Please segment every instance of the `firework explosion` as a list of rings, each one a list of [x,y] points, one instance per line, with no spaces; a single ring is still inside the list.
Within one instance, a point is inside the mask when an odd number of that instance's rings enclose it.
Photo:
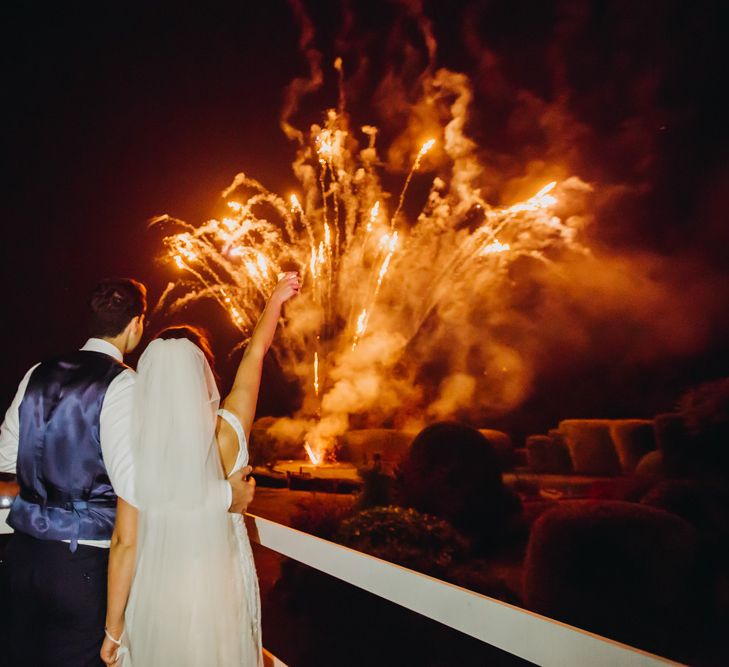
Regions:
[[[410,169],[397,196],[383,190],[374,126],[366,126],[353,133],[346,112],[329,110],[322,126],[312,126],[307,140],[302,141],[292,168],[302,188],[286,200],[243,173],[223,193],[229,215],[196,226],[164,215],[152,221],[173,223],[178,231],[163,240],[170,259],[188,279],[170,286],[160,303],[173,310],[200,299],[214,299],[241,332],[248,335],[281,272],[298,269],[303,285],[300,296],[290,304],[274,350],[284,371],[298,379],[305,397],[297,418],[280,422],[296,431],[313,463],[325,460],[337,436],[348,428],[350,415],[384,401],[391,416],[412,399],[392,382],[407,347],[431,318],[438,318],[454,299],[465,306],[482,298],[485,291],[498,290],[516,259],[526,256],[557,269],[554,258],[569,253],[587,253],[577,238],[582,218],[558,214],[558,200],[565,192],[590,189],[575,177],[563,182],[535,183],[536,195],[510,206],[492,206],[483,198],[477,183],[481,172],[472,141],[462,133],[470,93],[458,78],[451,119],[436,137],[426,137],[413,151]],[[439,168],[424,206],[415,220],[408,220],[405,211],[409,185],[417,173],[429,170],[429,158],[436,152]],[[458,376],[451,377],[451,391],[458,393]],[[403,384],[412,385],[412,374]]]

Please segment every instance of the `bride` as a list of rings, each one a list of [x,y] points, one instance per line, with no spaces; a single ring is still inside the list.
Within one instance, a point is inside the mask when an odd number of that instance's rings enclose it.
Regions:
[[[220,501],[220,480],[248,465],[247,439],[254,417],[264,356],[271,344],[283,304],[301,289],[297,273],[288,273],[279,281],[262,314],[244,354],[230,394],[221,402],[204,344],[194,345],[190,335],[153,340],[140,359],[136,384],[134,416],[135,506],[119,498],[116,522],[110,551],[106,635],[100,654],[106,664],[126,667],[179,666],[257,667],[262,666],[259,589],[251,550],[242,515],[223,513]]]

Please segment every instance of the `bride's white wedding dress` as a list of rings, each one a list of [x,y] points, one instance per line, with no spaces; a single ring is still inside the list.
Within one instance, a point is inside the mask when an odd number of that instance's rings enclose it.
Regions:
[[[227,514],[221,507],[221,485],[224,477],[214,436],[217,417],[224,419],[238,434],[239,450],[234,473],[248,464],[248,451],[242,426],[234,414],[218,408],[218,395],[211,371],[200,350],[187,340],[154,341],[140,359],[135,397],[135,454],[136,498],[139,510],[136,568],[125,615],[125,628],[120,664],[124,667],[262,667],[259,587],[250,543],[242,515]]]
[[[228,514],[235,534],[239,560],[243,579],[243,601],[247,608],[248,616],[248,628],[241,631],[243,665],[257,666],[262,665],[261,647],[262,643],[259,583],[250,542],[243,516],[236,514]],[[238,455],[231,476],[249,464],[249,454],[243,428],[238,418],[232,413],[221,408],[217,414],[226,421],[235,431],[238,437],[239,449]]]

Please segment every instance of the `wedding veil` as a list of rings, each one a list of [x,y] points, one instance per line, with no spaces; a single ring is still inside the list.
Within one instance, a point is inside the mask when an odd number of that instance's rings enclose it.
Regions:
[[[135,390],[133,444],[135,471],[135,494],[139,511],[137,564],[126,615],[126,625],[130,655],[124,665],[240,665],[240,599],[243,594],[231,521],[220,502],[220,482],[224,477],[215,440],[215,428],[219,396],[212,373],[201,350],[187,339],[153,340],[140,359]]]

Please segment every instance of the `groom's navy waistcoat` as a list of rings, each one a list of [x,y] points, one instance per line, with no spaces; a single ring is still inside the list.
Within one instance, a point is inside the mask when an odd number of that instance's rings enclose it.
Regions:
[[[107,354],[88,351],[77,351],[41,364],[32,373],[19,410],[20,423],[17,474],[20,491],[10,511],[8,523],[16,530],[39,539],[50,540],[69,540],[75,552],[78,539],[95,540],[109,540],[114,527],[116,499],[102,457],[100,442],[100,415],[105,394],[110,384],[126,367]]]

